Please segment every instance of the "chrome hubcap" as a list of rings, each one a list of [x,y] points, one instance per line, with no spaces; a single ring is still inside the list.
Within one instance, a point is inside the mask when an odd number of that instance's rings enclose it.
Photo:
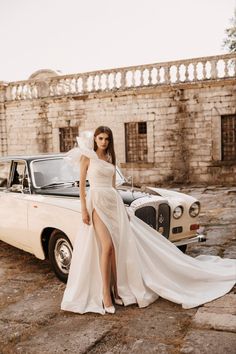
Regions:
[[[70,265],[72,256],[72,250],[71,246],[68,241],[62,238],[57,240],[54,251],[55,258],[57,265],[61,271],[65,274],[68,274],[69,272]]]

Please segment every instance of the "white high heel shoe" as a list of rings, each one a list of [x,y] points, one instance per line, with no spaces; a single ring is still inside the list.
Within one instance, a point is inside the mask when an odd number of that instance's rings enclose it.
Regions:
[[[105,312],[110,314],[114,314],[115,312],[115,307],[114,306],[110,306],[108,307],[104,306]]]
[[[111,291],[113,298],[113,299],[115,303],[116,304],[122,306],[124,306],[124,303],[122,299],[120,298],[116,298],[115,295],[114,286],[112,286]]]
[[[124,306],[124,303],[122,299],[120,298],[114,298],[115,305],[116,304],[122,306]]]
[[[103,307],[104,307],[106,313],[113,314],[115,313],[115,307],[113,305],[111,306],[106,307],[104,304],[104,302],[101,303],[103,303]]]

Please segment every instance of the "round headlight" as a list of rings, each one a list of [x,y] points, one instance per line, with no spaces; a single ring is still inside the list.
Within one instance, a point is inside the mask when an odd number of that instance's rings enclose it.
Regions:
[[[191,217],[195,217],[199,215],[200,211],[200,204],[199,202],[195,202],[190,206],[189,211],[189,213]]]
[[[174,209],[173,213],[173,217],[176,219],[178,219],[182,216],[183,212],[183,208],[182,206],[178,206]]]

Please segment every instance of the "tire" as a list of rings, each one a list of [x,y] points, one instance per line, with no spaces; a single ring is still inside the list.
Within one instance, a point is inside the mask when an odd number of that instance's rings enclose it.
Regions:
[[[55,273],[59,280],[60,280],[65,283],[67,282],[70,265],[72,256],[72,251],[73,249],[71,243],[68,238],[64,233],[59,230],[54,230],[50,237],[48,251],[49,259],[51,266],[52,269]]]
[[[187,245],[182,245],[177,247],[180,249],[183,253],[186,253]]]

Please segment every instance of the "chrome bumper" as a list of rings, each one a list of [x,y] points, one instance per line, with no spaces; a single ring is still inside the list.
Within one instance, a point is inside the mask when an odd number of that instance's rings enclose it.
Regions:
[[[205,242],[207,238],[206,239],[206,235],[202,234],[199,234],[189,239],[185,239],[178,241],[174,242],[173,240],[173,244],[177,246],[187,245],[191,243],[201,242]]]

